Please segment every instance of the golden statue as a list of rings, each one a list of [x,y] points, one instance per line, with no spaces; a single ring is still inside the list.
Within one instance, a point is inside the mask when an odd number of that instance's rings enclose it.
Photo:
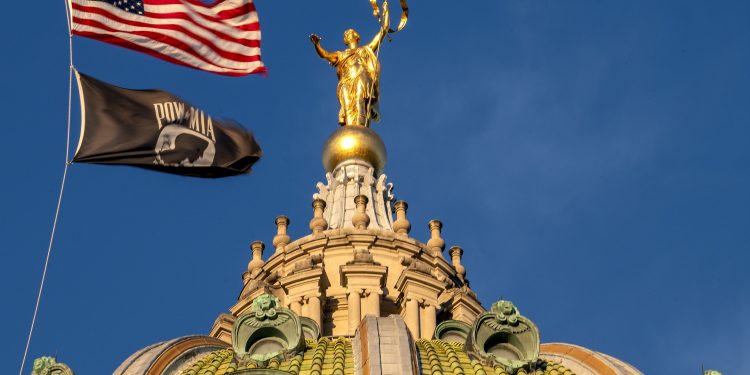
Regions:
[[[369,120],[379,121],[379,105],[378,107],[380,65],[378,58],[378,51],[385,36],[395,30],[389,30],[389,9],[387,0],[382,4],[382,15],[380,23],[380,29],[370,42],[360,47],[360,35],[353,29],[349,29],[344,32],[344,42],[348,48],[341,51],[327,52],[320,44],[321,38],[315,34],[311,34],[310,38],[315,47],[317,54],[336,68],[338,78],[337,95],[340,103],[339,122],[342,126],[350,126],[354,125],[369,127]],[[372,0],[375,17],[379,14],[376,3]],[[405,0],[401,0],[406,13]]]

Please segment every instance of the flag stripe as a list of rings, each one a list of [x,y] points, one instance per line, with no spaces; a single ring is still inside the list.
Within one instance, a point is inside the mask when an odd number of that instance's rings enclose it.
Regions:
[[[83,5],[77,3],[83,0],[77,0],[73,5],[73,9],[82,12],[92,12],[95,8],[97,13],[105,15],[110,14],[114,17],[135,22],[141,22],[151,24],[165,24],[171,22],[188,26],[185,22],[189,22],[193,26],[210,32],[223,39],[232,41],[236,40],[243,41],[243,43],[255,43],[249,47],[258,47],[260,36],[258,23],[244,25],[243,28],[254,29],[238,31],[237,28],[220,24],[216,24],[204,21],[195,14],[181,12],[161,13],[149,11],[146,7],[149,17],[145,17],[115,8],[106,3],[98,1],[85,1]]]
[[[110,32],[136,43],[142,39],[127,37],[131,35],[148,38],[170,46],[189,54],[208,63],[221,67],[236,70],[243,70],[256,64],[260,57],[256,56],[242,57],[248,61],[242,61],[226,59],[220,56],[215,52],[191,38],[182,36],[177,33],[172,33],[169,35],[162,33],[158,29],[140,28],[135,28],[128,30],[117,30],[97,20],[75,18],[76,22],[83,26],[87,26],[98,29],[99,32]],[[124,24],[118,24],[119,27],[123,28]]]
[[[247,2],[244,0],[217,0],[212,4],[206,4],[199,0],[145,0],[144,3],[147,4],[182,4],[187,3],[194,6],[202,8],[210,9],[214,11],[220,11],[242,5]]]
[[[137,44],[107,32],[100,33],[100,32],[81,30],[83,31],[76,31],[74,34],[94,39],[146,54],[175,64],[187,67],[195,68],[197,64],[192,57],[185,58],[181,55],[179,59],[165,53],[160,52],[152,48],[146,47],[142,43]],[[202,69],[214,73],[229,76],[242,76],[255,73],[266,73],[266,68],[262,64],[258,64],[259,66],[251,71],[238,71],[209,65]]]
[[[209,40],[214,39],[212,34],[203,29],[195,27],[188,23],[183,22],[175,23],[170,23],[166,21],[155,21],[152,23],[148,23],[121,18],[96,8],[86,9],[86,13],[82,13],[80,17],[75,18],[79,20],[92,20],[100,22],[110,27],[119,31],[131,32],[137,30],[143,30],[159,32],[162,30],[170,30],[175,32],[173,36],[187,43],[200,42],[199,46],[204,46],[212,49],[222,57],[239,61],[257,61],[260,51],[258,47],[258,40],[252,41],[248,40],[240,44],[223,40]],[[184,40],[188,38],[193,40]]]
[[[81,30],[75,33],[79,35],[85,35],[81,32],[89,32],[101,35],[105,37],[94,38],[105,42],[109,42],[105,35],[110,34],[120,39],[126,40],[130,43],[140,45],[154,50],[159,55],[169,56],[173,59],[179,59],[189,66],[198,66],[202,64],[206,65],[206,70],[216,72],[222,72],[241,73],[247,71],[253,70],[262,64],[258,62],[254,64],[247,63],[247,66],[239,68],[226,67],[211,63],[199,54],[192,52],[188,49],[187,51],[179,48],[180,42],[173,40],[169,37],[162,34],[143,31],[135,33],[118,32],[104,27],[98,27],[82,24]]]
[[[113,1],[71,0],[73,33],[145,53],[173,63],[220,74],[236,76],[266,71],[260,57],[260,35],[258,19],[252,0],[219,0],[211,4],[204,4],[198,0],[142,0],[136,4],[136,0]]]
[[[193,13],[177,12],[166,12],[162,13],[158,12],[150,12],[148,17],[164,19],[180,19],[189,21],[201,27],[205,27],[205,16],[199,14],[194,12]],[[229,29],[219,26],[221,24],[212,24],[212,26],[216,26],[216,29],[209,29],[212,30],[217,30],[229,34],[235,33],[246,38],[259,39],[256,35],[259,30],[259,24],[255,22],[235,26],[233,25]],[[240,32],[253,32],[256,34],[245,35]]]
[[[144,8],[147,15],[152,16],[155,14],[160,14],[162,18],[172,16],[183,18],[179,14],[190,16],[193,21],[202,26],[207,25],[213,28],[224,30],[224,31],[233,30],[257,31],[257,27],[252,24],[258,24],[257,13],[243,15],[239,15],[233,18],[226,19],[219,17],[214,13],[203,10],[199,8],[189,7],[178,5],[152,5],[146,4]],[[256,30],[251,29],[255,27]]]
[[[235,6],[228,6],[222,9],[209,9],[199,6],[185,6],[179,1],[147,1],[143,3],[147,10],[163,12],[185,11],[186,8],[198,12],[207,16],[226,21],[234,21],[239,25],[244,18],[247,22],[258,22],[257,13],[254,4],[250,3],[239,4]]]

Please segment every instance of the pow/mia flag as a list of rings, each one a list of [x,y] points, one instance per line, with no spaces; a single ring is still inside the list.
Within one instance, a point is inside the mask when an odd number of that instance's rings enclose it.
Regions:
[[[113,86],[76,71],[81,101],[82,117],[81,135],[73,162],[128,165],[189,176],[212,178],[236,175],[249,172],[250,168],[262,155],[262,150],[248,131],[236,124],[216,119],[172,94],[157,90],[132,90]]]

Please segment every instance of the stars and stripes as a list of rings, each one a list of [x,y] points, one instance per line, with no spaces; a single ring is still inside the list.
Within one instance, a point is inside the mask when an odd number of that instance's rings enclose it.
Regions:
[[[125,11],[136,14],[143,15],[144,13],[144,9],[143,2],[139,0],[138,1],[134,0],[99,0],[105,2],[106,2],[115,6]]]
[[[207,5],[200,0],[70,0],[73,34],[88,37],[148,54],[170,62],[223,75],[238,76],[266,71],[260,57],[260,33],[257,13],[252,0],[219,0]]]

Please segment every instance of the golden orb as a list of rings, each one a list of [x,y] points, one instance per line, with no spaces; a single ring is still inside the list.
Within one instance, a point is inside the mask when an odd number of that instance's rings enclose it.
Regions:
[[[322,158],[323,165],[327,172],[332,172],[335,167],[345,160],[354,159],[362,160],[373,166],[376,171],[382,171],[386,163],[386,151],[384,143],[378,135],[368,127],[360,126],[342,126],[329,137],[324,146]]]

